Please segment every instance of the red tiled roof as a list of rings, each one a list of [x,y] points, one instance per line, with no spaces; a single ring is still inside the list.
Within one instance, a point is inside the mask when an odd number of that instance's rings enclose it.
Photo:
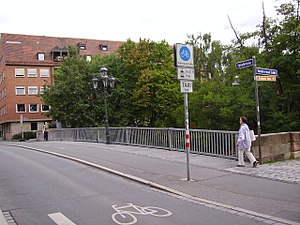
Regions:
[[[39,36],[27,35],[2,33],[0,37],[3,47],[3,51],[5,58],[6,63],[13,62],[33,62],[37,63],[37,52],[45,52],[45,59],[44,63],[51,61],[53,62],[51,52],[54,48],[61,48],[59,49],[68,48],[69,45],[78,47],[78,43],[86,43],[86,50],[80,50],[80,54],[83,55],[110,54],[116,51],[124,42],[116,41],[100,40],[77,38],[69,38],[57,37]],[[109,49],[106,51],[102,51],[99,45],[106,44]]]

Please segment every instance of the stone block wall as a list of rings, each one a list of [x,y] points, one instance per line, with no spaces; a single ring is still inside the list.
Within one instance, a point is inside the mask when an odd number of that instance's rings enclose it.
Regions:
[[[262,158],[263,162],[267,162],[283,160],[294,158],[300,158],[300,132],[283,132],[281,133],[262,134],[261,137],[261,148]],[[258,139],[252,143],[252,149],[253,153],[258,160],[259,158],[259,148]]]

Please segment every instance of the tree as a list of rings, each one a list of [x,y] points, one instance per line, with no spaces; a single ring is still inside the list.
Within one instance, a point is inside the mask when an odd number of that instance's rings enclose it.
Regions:
[[[128,40],[120,49],[117,54],[120,65],[123,69],[119,75],[120,82],[122,86],[122,92],[124,95],[124,100],[130,112],[130,126],[164,126],[171,125],[173,109],[178,106],[179,96],[179,83],[177,79],[172,57],[172,48],[164,41],[158,43],[148,40],[141,40],[138,44]]]
[[[43,95],[44,102],[51,106],[50,113],[54,118],[62,122],[66,127],[75,127],[92,126],[95,122],[94,108],[92,96],[92,86],[86,84],[90,84],[91,77],[88,62],[83,58],[79,56],[79,51],[75,48],[70,47],[68,57],[63,62],[60,68],[56,70],[54,77],[55,81],[55,85],[49,89],[46,89]]]

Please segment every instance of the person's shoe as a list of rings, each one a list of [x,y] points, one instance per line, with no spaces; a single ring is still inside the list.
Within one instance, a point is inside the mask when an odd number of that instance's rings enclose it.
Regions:
[[[238,167],[245,167],[245,165],[235,165]]]
[[[258,161],[256,161],[253,163],[253,167],[257,167],[258,163]]]

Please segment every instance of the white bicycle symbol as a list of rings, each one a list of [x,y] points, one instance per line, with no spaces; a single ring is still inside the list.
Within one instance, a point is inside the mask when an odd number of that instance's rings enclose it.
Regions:
[[[150,215],[158,217],[165,217],[170,216],[173,214],[169,211],[158,207],[150,206],[143,207],[141,206],[135,205],[131,203],[127,203],[127,205],[123,206],[112,205],[112,208],[117,211],[112,215],[112,217],[113,221],[117,224],[122,225],[128,225],[135,224],[137,221],[136,215],[135,217],[134,214],[139,215]]]

